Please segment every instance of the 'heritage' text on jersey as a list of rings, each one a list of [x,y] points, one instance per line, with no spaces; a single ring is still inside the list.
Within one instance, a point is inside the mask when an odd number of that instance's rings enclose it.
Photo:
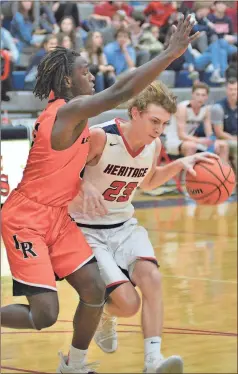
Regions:
[[[148,168],[138,168],[122,166],[118,165],[108,164],[106,168],[104,169],[104,173],[112,175],[120,176],[133,177],[131,178],[145,177],[146,174],[148,170]]]

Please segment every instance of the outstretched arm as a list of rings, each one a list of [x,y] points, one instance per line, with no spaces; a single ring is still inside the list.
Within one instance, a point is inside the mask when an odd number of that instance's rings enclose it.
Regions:
[[[194,24],[190,20],[190,16],[188,16],[185,21],[181,20],[177,28],[174,25],[174,32],[172,35],[168,48],[157,57],[140,67],[126,74],[111,87],[93,96],[81,97],[76,97],[66,105],[59,109],[58,116],[58,121],[63,121],[67,126],[70,126],[74,129],[80,122],[88,119],[88,118],[96,116],[103,112],[111,109],[128,100],[139,93],[148,86],[151,82],[155,80],[160,73],[176,59],[184,53],[190,42],[197,38],[198,34],[196,34],[191,37],[189,36]]]
[[[141,182],[140,188],[144,190],[152,190],[162,185],[168,181],[177,174],[183,170],[185,170],[193,175],[197,175],[196,174],[193,168],[194,164],[198,161],[204,161],[208,163],[212,163],[215,161],[212,159],[216,159],[220,158],[216,155],[211,153],[205,152],[191,156],[181,158],[165,166],[157,166],[158,156],[161,150],[161,145],[160,141],[157,141],[157,149],[155,153],[155,156],[152,168],[150,172],[146,177],[142,183]]]

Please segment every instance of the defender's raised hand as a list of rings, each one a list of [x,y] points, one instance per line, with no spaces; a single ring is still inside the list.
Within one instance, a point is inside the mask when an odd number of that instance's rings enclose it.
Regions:
[[[181,16],[181,18],[179,22],[177,28],[174,24],[173,26],[173,30],[167,50],[172,54],[175,59],[181,56],[186,50],[189,44],[194,40],[199,37],[200,33],[196,32],[194,35],[190,36],[191,31],[195,23],[195,21],[191,21],[191,15],[188,15],[186,19],[184,21],[184,16]]]

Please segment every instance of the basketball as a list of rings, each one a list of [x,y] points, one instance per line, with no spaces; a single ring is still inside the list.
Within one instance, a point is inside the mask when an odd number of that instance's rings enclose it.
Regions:
[[[194,169],[196,173],[196,176],[194,176],[189,173],[186,174],[186,188],[189,195],[194,200],[199,204],[215,205],[226,201],[230,197],[235,186],[236,180],[233,170],[229,164],[225,163],[220,159],[214,159],[214,164],[210,164],[203,161],[199,161],[194,165]]]

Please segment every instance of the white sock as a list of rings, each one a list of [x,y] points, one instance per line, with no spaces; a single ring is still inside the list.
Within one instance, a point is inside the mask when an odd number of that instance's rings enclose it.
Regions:
[[[157,361],[159,356],[161,355],[161,351],[160,353],[161,347],[161,337],[157,336],[156,337],[152,337],[150,338],[144,339],[144,350],[145,360],[145,364],[149,362],[150,364],[151,365],[153,361]]]
[[[71,345],[70,348],[68,359],[68,365],[74,367],[82,367],[85,363],[86,365],[86,361],[88,349],[86,350],[81,350],[76,348]]]

